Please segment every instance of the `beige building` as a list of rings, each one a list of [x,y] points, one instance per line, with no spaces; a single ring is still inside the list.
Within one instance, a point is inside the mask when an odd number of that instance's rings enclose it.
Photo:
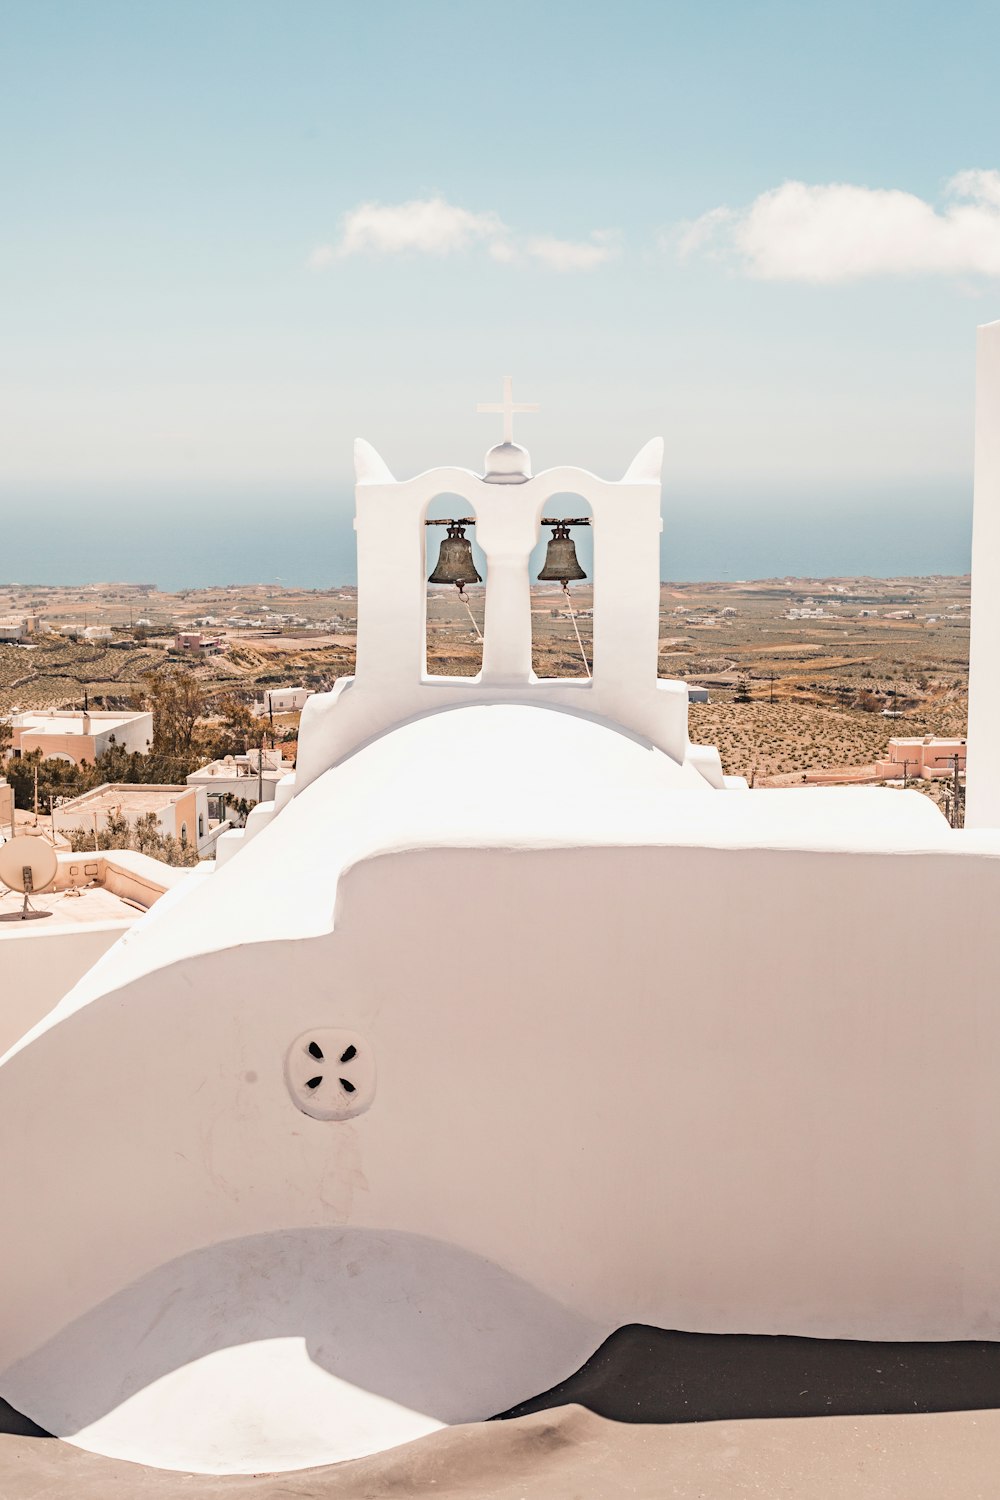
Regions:
[[[147,753],[153,738],[153,718],[149,712],[35,710],[11,715],[12,737],[11,755],[18,757],[40,748],[44,758],[91,764],[114,743],[131,752]]]
[[[39,631],[41,624],[38,616],[31,615],[25,616],[14,615],[0,618],[0,641],[7,642],[18,642]]]
[[[206,635],[199,631],[191,631],[184,630],[175,632],[174,641],[174,650],[198,653],[217,654],[223,650],[225,643],[224,638],[218,635]]]
[[[960,774],[964,774],[966,763],[966,743],[964,739],[928,737],[898,738],[890,740],[888,758],[876,764],[876,775],[881,779],[899,779],[949,777],[954,775],[956,757]]]
[[[144,815],[153,814],[160,833],[196,848],[200,855],[209,852],[221,829],[210,822],[207,796],[203,788],[175,785],[107,784],[62,803],[54,809],[51,820],[57,834],[65,835],[73,831],[98,832],[104,828],[110,816],[124,816],[133,827]]]

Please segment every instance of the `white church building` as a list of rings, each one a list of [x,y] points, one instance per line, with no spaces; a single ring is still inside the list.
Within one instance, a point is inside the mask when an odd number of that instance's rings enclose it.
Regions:
[[[981,338],[967,828],[955,831],[920,792],[860,787],[753,790],[724,773],[717,750],[689,741],[687,684],[657,678],[662,441],[651,440],[615,480],[567,464],[536,474],[511,429],[516,406],[505,388],[503,436],[478,473],[451,465],[399,480],[367,442],[356,443],[357,673],[304,704],[296,769],[219,844],[216,865],[185,874],[0,1061],[0,1198],[3,1204],[0,1396],[47,1431],[91,1452],[181,1471],[251,1474],[345,1461],[501,1412],[568,1377],[620,1326],[852,1340],[1000,1340],[1000,1003],[1000,764],[1000,323]],[[589,677],[539,680],[532,671],[529,558],[570,498],[593,538],[593,651]],[[475,541],[486,566],[482,670],[466,679],[427,672],[426,586],[440,535],[427,512],[442,495],[454,502],[451,542]]]

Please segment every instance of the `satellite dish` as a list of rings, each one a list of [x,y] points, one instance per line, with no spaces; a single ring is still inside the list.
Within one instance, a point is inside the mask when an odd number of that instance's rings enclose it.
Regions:
[[[24,900],[21,912],[4,914],[0,920],[24,920],[51,916],[50,912],[38,911],[31,906],[30,896],[48,889],[54,882],[58,869],[58,859],[52,846],[42,837],[35,835],[19,835],[0,846],[0,881],[10,889],[24,894]]]

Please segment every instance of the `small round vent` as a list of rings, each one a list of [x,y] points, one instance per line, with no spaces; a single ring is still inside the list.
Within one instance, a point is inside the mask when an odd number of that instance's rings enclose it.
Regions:
[[[290,1096],[299,1110],[317,1120],[328,1121],[344,1120],[360,1114],[369,1108],[374,1098],[376,1078],[374,1056],[367,1042],[357,1033],[341,1029],[318,1028],[302,1034],[291,1046],[285,1059],[285,1077]]]

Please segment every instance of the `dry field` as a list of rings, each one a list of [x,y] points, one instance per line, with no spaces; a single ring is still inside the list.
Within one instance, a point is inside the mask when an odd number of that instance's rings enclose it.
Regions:
[[[744,775],[751,780],[783,773],[867,765],[884,756],[890,737],[935,734],[965,736],[965,700],[947,713],[913,713],[891,721],[876,713],[820,707],[798,699],[736,703],[727,695],[724,701],[689,706],[689,731],[692,741],[717,745],[726,774]]]
[[[727,772],[755,777],[867,764],[881,756],[893,735],[965,734],[969,587],[968,578],[777,580],[749,583],[664,584],[661,591],[659,675],[708,684],[712,702],[690,707],[691,739],[718,745]],[[0,643],[0,714],[11,709],[80,704],[85,688],[94,706],[123,706],[135,695],[142,672],[179,660],[170,650],[174,631],[209,616],[228,638],[224,654],[187,662],[212,697],[233,692],[248,700],[266,687],[298,682],[322,690],[354,669],[356,590],[296,591],[270,586],[195,591],[174,595],[110,584],[82,590],[0,589],[0,614],[35,611],[57,627],[68,622],[110,624],[116,633],[114,648],[44,636],[33,650]],[[484,588],[473,587],[465,604],[452,589],[428,589],[428,670],[445,675],[473,675],[481,664]],[[536,586],[531,600],[535,671],[542,676],[585,674],[571,612],[557,586]],[[585,655],[590,659],[592,590],[586,583],[573,588],[571,606]],[[788,618],[789,611],[808,611],[806,618]],[[226,626],[234,618],[255,623]]]

